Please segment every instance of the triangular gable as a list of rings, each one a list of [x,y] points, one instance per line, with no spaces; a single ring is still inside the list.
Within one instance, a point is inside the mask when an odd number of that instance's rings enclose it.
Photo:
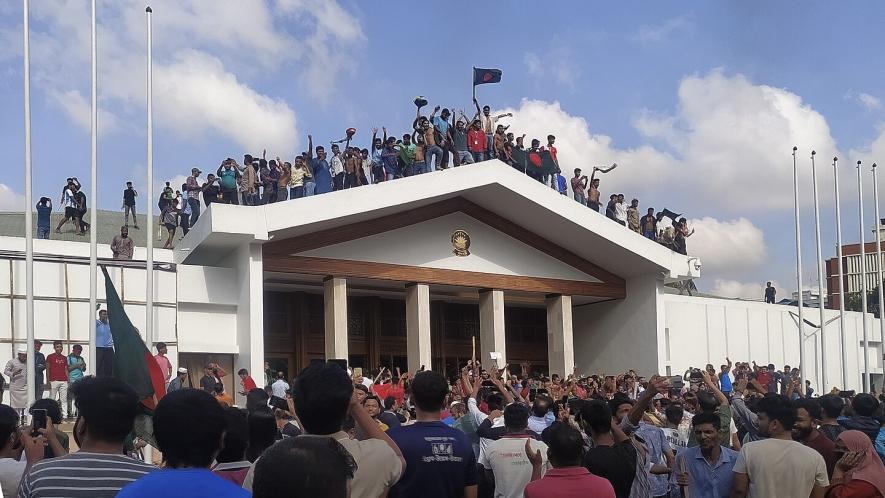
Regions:
[[[462,212],[456,212],[418,223],[372,235],[298,253],[297,256],[313,257],[403,265],[418,267],[490,273],[504,275],[523,276],[592,282],[602,282],[598,278],[583,272]],[[457,245],[451,241],[457,232],[460,240],[470,240],[467,248],[462,241]]]

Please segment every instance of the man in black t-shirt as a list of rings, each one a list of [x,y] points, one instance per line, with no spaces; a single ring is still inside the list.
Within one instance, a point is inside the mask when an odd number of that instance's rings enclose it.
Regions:
[[[775,304],[776,290],[777,289],[772,286],[771,282],[767,282],[764,294],[765,302],[769,304]]]
[[[207,182],[203,184],[202,189],[204,203],[206,204],[207,208],[211,203],[216,202],[220,191],[220,189],[216,181],[216,178],[214,174],[207,174]]]
[[[631,489],[636,472],[636,465],[637,459],[636,448],[614,420],[609,405],[603,401],[594,399],[586,402],[581,410],[581,418],[586,430],[593,440],[593,447],[586,452],[584,458],[584,465],[591,473],[607,479],[613,485],[617,498],[627,498],[630,494]]]
[[[126,182],[126,188],[123,193],[124,223],[127,227],[130,213],[131,213],[133,220],[133,228],[139,229],[136,216],[135,199],[138,194],[134,189],[131,181]]]

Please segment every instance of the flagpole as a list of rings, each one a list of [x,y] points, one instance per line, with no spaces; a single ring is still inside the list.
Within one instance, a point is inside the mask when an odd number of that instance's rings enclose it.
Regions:
[[[838,274],[839,282],[839,303],[840,345],[842,361],[841,364],[841,389],[847,390],[847,372],[848,354],[846,340],[844,315],[845,311],[844,275],[842,247],[841,215],[840,208],[838,176],[837,164],[838,157],[833,157],[834,180],[835,200],[837,243]]]
[[[792,152],[793,157],[794,207],[795,238],[796,240],[796,269],[798,292],[798,326],[799,348],[800,374],[802,381],[800,384],[800,392],[804,395],[806,391],[805,384],[807,367],[805,359],[804,342],[804,332],[802,281],[802,276],[800,220],[798,170],[796,162],[796,153],[798,149],[795,145]]]
[[[147,207],[146,211],[147,217],[146,228],[147,232],[146,279],[146,298],[145,341],[150,351],[153,346],[154,337],[153,328],[153,300],[154,296],[153,285],[153,272],[154,262],[153,247],[154,243],[152,235],[153,225],[152,207],[153,191],[153,137],[152,114],[152,9],[149,5],[145,10],[147,26],[147,78],[146,82],[147,116]]]
[[[859,210],[860,252],[862,321],[863,345],[863,360],[862,383],[863,389],[865,393],[869,392],[868,349],[867,298],[866,271],[865,232],[863,212],[863,190],[861,170],[861,161],[857,161],[858,202]]]
[[[879,320],[881,337],[885,337],[885,321],[883,321],[882,308],[883,310],[883,291],[882,287],[883,277],[881,240],[880,223],[880,214],[878,188],[877,164],[873,163],[872,167],[874,199],[876,222],[876,240],[877,268],[878,288]],[[865,342],[865,348],[869,346]],[[867,352],[865,349],[865,356]]]
[[[811,155],[815,226],[817,269],[818,273],[819,311],[820,316],[819,335],[819,348],[821,359],[820,369],[821,385],[820,392],[824,393],[829,392],[829,386],[827,370],[828,365],[827,358],[827,348],[825,332],[825,328],[826,320],[825,316],[823,282],[825,277],[824,273],[821,242],[819,201],[815,160],[814,162],[816,152],[812,151]]]
[[[474,66],[472,67],[473,71],[471,76],[473,85],[472,88],[472,92],[473,100],[476,100],[475,89],[476,89],[475,78],[475,71],[476,67]]]
[[[23,66],[24,88],[24,129],[25,138],[24,165],[25,187],[26,269],[26,337],[28,352],[26,371],[27,401],[29,407],[34,403],[36,395],[34,353],[34,346],[35,332],[34,328],[33,269],[33,213],[32,178],[31,131],[29,45],[29,0],[23,0]],[[12,343],[13,351],[11,355],[16,356],[16,345]],[[13,299],[9,305],[14,306]]]
[[[96,0],[91,0],[92,73],[91,106],[91,200],[90,225],[89,229],[90,233],[89,283],[90,289],[89,299],[90,309],[88,316],[89,328],[89,349],[91,372],[97,372],[96,334],[95,317],[97,305],[97,208],[97,193],[98,189],[97,182],[97,44],[96,21]]]

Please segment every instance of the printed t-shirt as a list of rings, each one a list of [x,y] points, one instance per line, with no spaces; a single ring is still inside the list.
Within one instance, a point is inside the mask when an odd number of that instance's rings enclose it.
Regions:
[[[417,496],[424,498],[453,498],[462,496],[464,487],[476,485],[476,462],[472,448],[465,434],[440,422],[417,422],[412,425],[391,430],[387,433],[399,447],[406,462],[406,470],[399,483],[392,488],[389,497],[394,498],[403,498]]]

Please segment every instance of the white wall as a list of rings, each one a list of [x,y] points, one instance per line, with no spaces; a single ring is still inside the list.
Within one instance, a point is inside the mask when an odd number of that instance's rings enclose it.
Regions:
[[[649,374],[662,370],[663,355],[659,347],[663,330],[660,318],[659,288],[661,284],[654,275],[626,279],[626,299],[603,302],[573,307],[573,323],[576,363],[579,372],[585,374],[624,372],[630,368]]]
[[[701,367],[710,362],[718,369],[727,356],[733,361],[755,361],[759,364],[774,363],[779,369],[788,364],[793,367],[799,367],[799,339],[797,321],[789,314],[799,311],[796,307],[772,305],[756,302],[662,294],[660,298],[664,309],[665,339],[660,346],[667,360],[662,365],[664,371],[668,366],[673,375],[682,374],[690,366]],[[847,389],[861,389],[862,357],[862,314],[848,311],[845,315],[846,340],[849,345],[846,365]],[[827,389],[842,386],[842,367],[838,311],[825,309],[826,320],[834,319],[825,328],[825,346],[827,353]],[[822,362],[818,353],[823,349],[815,346],[815,335],[805,341],[806,375],[817,392],[821,392]],[[882,374],[882,347],[879,321],[867,314],[870,346],[870,373]],[[804,308],[804,319],[816,325],[819,321],[819,311],[815,308]],[[807,337],[816,330],[807,324],[804,331]]]

